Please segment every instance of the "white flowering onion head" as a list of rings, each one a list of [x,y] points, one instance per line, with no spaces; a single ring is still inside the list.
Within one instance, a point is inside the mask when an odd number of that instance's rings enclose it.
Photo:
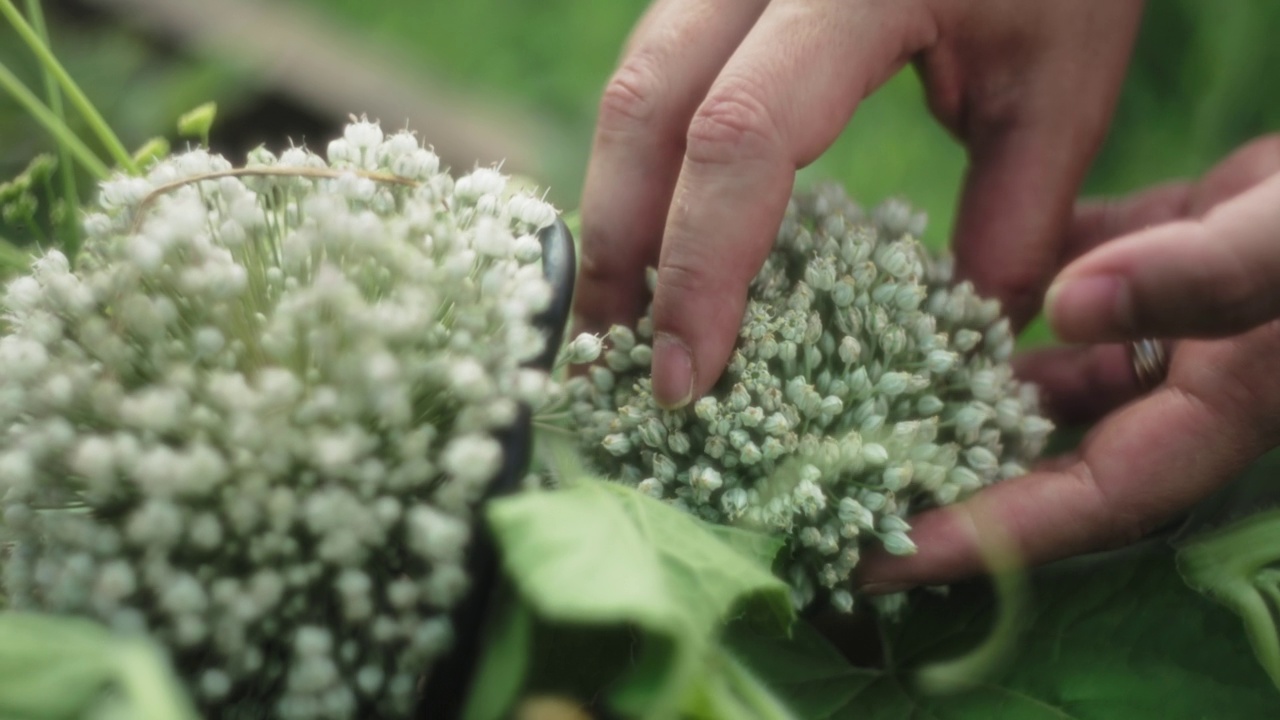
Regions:
[[[542,352],[544,340],[532,321],[552,297],[531,238],[556,212],[532,194],[504,194],[502,175],[485,168],[455,182],[408,132],[385,136],[378,125],[361,120],[329,147],[329,161],[302,148],[252,152],[244,169],[199,149],[164,160],[142,177],[116,177],[101,185],[98,210],[85,216],[85,249],[75,270],[58,252],[49,252],[3,291],[0,350],[0,491],[5,533],[17,540],[3,583],[14,606],[93,616],[118,629],[147,631],[168,646],[207,715],[306,719],[405,716],[418,683],[453,641],[449,612],[469,588],[464,564],[477,502],[504,460],[494,433],[515,421],[518,403],[545,404],[555,386],[521,364]]]
[[[1020,474],[1043,449],[1053,425],[1040,416],[1036,388],[1015,380],[1009,362],[1014,340],[996,302],[978,297],[969,282],[953,283],[950,259],[930,254],[918,240],[925,218],[897,200],[866,214],[837,188],[826,186],[792,198],[772,252],[751,285],[737,346],[722,378],[710,394],[682,411],[664,411],[654,403],[649,376],[653,319],[647,314],[632,332],[611,331],[602,363],[571,385],[571,415],[591,456],[604,472],[711,521],[737,524],[786,536],[783,576],[791,582],[796,606],[810,605],[822,590],[836,608],[848,612],[854,605],[850,579],[865,544],[878,543],[893,554],[915,553],[905,518],[921,509],[952,503],[991,483]]]

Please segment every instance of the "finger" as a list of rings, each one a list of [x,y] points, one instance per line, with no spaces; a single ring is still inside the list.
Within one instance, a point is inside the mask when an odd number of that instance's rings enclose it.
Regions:
[[[1125,404],[1141,394],[1126,345],[1095,345],[1055,347],[1030,352],[1015,359],[1015,368],[1022,379],[1038,386],[1045,411],[1058,422],[1064,424],[1088,423]]]
[[[902,65],[916,47],[927,41],[925,19],[915,2],[888,3],[841,0],[774,0],[728,62],[689,125],[686,151],[666,225],[653,308],[655,329],[653,380],[655,398],[666,407],[677,407],[706,391],[721,375],[740,326],[749,280],[757,273],[772,244],[793,186],[795,170],[811,161],[836,138],[862,97]]]
[[[867,555],[860,578],[870,592],[886,592],[916,585],[950,582],[983,571],[979,540],[984,528],[995,526],[1011,539],[1018,554],[1031,565],[1133,541],[1228,480],[1269,447],[1267,439],[1275,423],[1260,425],[1257,411],[1249,408],[1258,401],[1238,379],[1266,371],[1268,358],[1260,357],[1246,373],[1197,365],[1195,382],[1168,385],[1107,418],[1092,432],[1080,449],[1079,459],[1061,472],[1038,472],[986,488],[965,502],[913,517],[911,536],[920,552],[908,558],[891,558],[880,552]],[[1277,398],[1261,399],[1272,408]]]
[[[629,323],[641,314],[645,296],[643,268],[656,264],[665,216],[683,153],[685,127],[721,67],[756,20],[768,0],[664,0],[655,4],[636,28],[619,68],[604,91],[582,201],[582,257],[575,301],[575,316],[581,330],[599,332],[616,322]]]
[[[1046,298],[1049,320],[1059,336],[1068,341],[1110,341],[1148,337],[1218,337],[1236,334],[1280,315],[1280,295],[1273,290],[1280,273],[1280,173],[1212,209],[1201,219],[1170,223],[1141,231],[1103,245],[1068,266],[1058,277]]]
[[[1280,170],[1280,135],[1270,135],[1247,143],[1218,164],[1197,182],[1177,181],[1164,184],[1121,198],[1087,199],[1077,203],[1065,241],[1063,261],[1073,260],[1109,240],[1156,225],[1191,217],[1199,217],[1214,206],[1254,186]]]
[[[1088,199],[1077,202],[1064,243],[1061,261],[1069,262],[1110,240],[1144,228],[1186,218],[1189,214],[1194,187],[1193,183],[1181,181],[1160,185],[1129,196],[1118,198]]]
[[[1016,38],[971,38],[958,33],[959,48],[942,45],[921,62],[935,114],[962,139],[970,155],[954,231],[957,271],[984,292],[999,298],[1015,326],[1021,327],[1038,311],[1043,292],[1060,258],[1064,234],[1081,181],[1102,140],[1114,107],[1141,12],[1140,3],[1099,1],[1040,6],[1040,24],[1053,29],[1053,37],[1027,43]],[[951,66],[958,55],[967,62],[958,73]],[[972,3],[951,3],[960,12],[969,12]],[[1052,42],[1057,38],[1070,38],[1072,42]],[[995,47],[975,46],[980,41]]]

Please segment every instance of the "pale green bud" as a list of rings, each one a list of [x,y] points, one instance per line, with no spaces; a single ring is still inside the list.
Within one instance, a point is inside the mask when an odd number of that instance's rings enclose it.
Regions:
[[[988,370],[979,370],[970,377],[970,387],[975,398],[987,402],[996,401],[1000,390],[1000,382],[995,372]]]
[[[776,460],[784,455],[786,451],[784,444],[777,437],[768,437],[763,442],[761,446],[762,457],[766,460]]]
[[[985,447],[979,446],[974,446],[965,451],[965,459],[971,468],[981,473],[988,473],[993,472],[997,469],[999,462],[995,455]]]
[[[1005,480],[1021,476],[1027,474],[1028,470],[1023,466],[1014,462],[1008,462],[1001,465],[999,469],[999,475],[1000,479]]]
[[[896,515],[887,515],[880,518],[879,523],[878,530],[883,533],[887,533],[898,532],[905,533],[910,531],[911,527],[904,519]]]
[[[903,352],[906,348],[907,340],[905,331],[901,326],[895,325],[890,325],[883,330],[880,336],[879,341],[881,352],[887,356],[894,356]]]
[[[629,356],[634,366],[642,368],[646,368],[650,366],[652,362],[652,350],[651,346],[644,344],[638,344],[629,351]]]
[[[841,340],[838,349],[838,354],[842,361],[847,364],[852,364],[856,362],[860,359],[862,351],[861,343],[854,336],[846,335]],[[863,372],[865,376],[865,370],[860,368]]]
[[[937,374],[944,374],[949,372],[955,366],[959,359],[958,354],[940,349],[934,349],[927,354],[925,363],[930,372]]]
[[[837,514],[840,520],[845,523],[851,523],[858,527],[869,530],[874,527],[874,513],[854,499],[849,497],[845,497],[840,500],[837,510]]]
[[[851,275],[857,288],[864,291],[872,287],[878,276],[878,271],[875,264],[869,261],[865,261],[853,267],[851,271]]]
[[[979,489],[983,484],[981,478],[972,470],[966,467],[960,466],[951,469],[948,474],[948,479],[949,483],[955,485],[960,491],[969,492]]]
[[[892,492],[898,492],[904,489],[911,483],[914,470],[913,466],[909,461],[901,466],[892,467],[885,470],[882,476],[882,484],[885,489]]]
[[[690,485],[696,489],[709,495],[722,487],[723,483],[721,474],[713,468],[702,466],[695,466],[690,475]]]
[[[608,336],[614,348],[624,353],[629,352],[636,344],[636,338],[634,333],[631,328],[620,324],[616,324],[611,326],[608,332]]]
[[[799,507],[800,511],[811,518],[827,506],[827,496],[823,494],[822,489],[813,480],[803,479],[791,492],[791,496],[795,498],[796,507]]]
[[[605,363],[610,369],[616,373],[623,373],[629,370],[633,367],[633,363],[629,354],[625,352],[615,349],[611,349],[605,353]]]
[[[816,290],[823,291],[829,291],[834,287],[836,280],[836,270],[833,258],[820,256],[810,260],[805,269],[805,281]]]
[[[869,465],[875,467],[880,467],[888,463],[889,455],[886,449],[881,445],[877,443],[868,443],[861,447],[861,456],[864,462]]]
[[[898,289],[898,284],[891,282],[886,282],[876,286],[871,292],[871,297],[872,301],[879,305],[887,305],[891,304]]]
[[[720,503],[721,508],[730,522],[735,521],[742,516],[748,505],[748,496],[746,491],[739,487],[735,487],[729,489],[724,492],[721,498]]]
[[[614,374],[606,368],[597,365],[590,368],[589,375],[593,384],[599,391],[607,393],[613,390],[616,382]]]
[[[898,287],[893,299],[893,304],[901,311],[908,312],[916,310],[923,301],[925,293],[925,289],[919,285],[912,283],[902,283]]]
[[[674,453],[680,455],[688,454],[691,447],[691,443],[687,434],[681,431],[670,432],[668,438],[668,448]]]
[[[1018,429],[1023,414],[1021,404],[1016,398],[1006,397],[997,401],[995,405],[995,415],[996,423],[1002,430],[1011,431]]]
[[[901,394],[907,390],[909,374],[904,372],[895,371],[883,373],[877,382],[875,388],[878,392],[891,397]]]
[[[906,243],[900,242],[894,242],[889,244],[879,246],[872,255],[877,266],[892,277],[900,279],[911,274],[916,264],[914,254]]]
[[[638,339],[650,340],[653,336],[653,322],[651,316],[646,316],[639,319],[636,325],[636,335]]]
[[[916,409],[920,414],[928,416],[936,415],[942,411],[945,406],[942,400],[935,395],[924,395],[916,403]]]
[[[894,531],[883,535],[881,539],[884,547],[886,551],[893,555],[902,556],[907,556],[915,554],[918,550],[917,546],[904,532],[898,531]]]
[[[603,345],[600,338],[592,334],[582,333],[575,338],[568,346],[565,355],[566,361],[570,364],[583,364],[593,362],[600,357]]]
[[[678,470],[674,461],[666,455],[661,453],[653,453],[652,466],[655,477],[663,482],[671,482],[675,480]]]
[[[885,494],[875,491],[865,491],[859,494],[859,502],[868,510],[873,513],[882,512],[888,505],[888,498]]]
[[[857,292],[854,280],[851,276],[846,275],[836,282],[832,290],[831,296],[833,304],[838,308],[847,308],[851,306],[856,298]]]
[[[851,593],[844,589],[836,589],[831,593],[830,600],[833,607],[839,612],[843,614],[852,614],[854,607],[854,599]]]
[[[948,505],[956,502],[959,498],[961,490],[958,485],[948,484],[944,484],[932,493],[935,504],[940,505]]]
[[[619,433],[614,433],[605,437],[602,442],[602,446],[606,451],[615,456],[620,456],[628,454],[632,448],[632,444],[629,438],[625,434]]]
[[[835,416],[843,412],[844,405],[840,398],[830,395],[821,399],[819,410],[822,415]]]
[[[720,416],[718,401],[715,397],[708,395],[699,399],[694,405],[694,411],[696,416],[706,422],[714,422],[718,420]]]
[[[974,349],[982,340],[982,334],[976,331],[967,328],[958,330],[955,334],[953,342],[955,348],[961,352],[968,352]]]
[[[648,478],[641,481],[637,486],[637,490],[644,494],[657,499],[663,499],[665,492],[663,483],[655,478]]]

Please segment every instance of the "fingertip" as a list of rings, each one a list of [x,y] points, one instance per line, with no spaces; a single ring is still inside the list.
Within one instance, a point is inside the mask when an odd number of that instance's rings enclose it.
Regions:
[[[697,374],[692,353],[688,345],[673,333],[660,332],[655,335],[653,347],[652,376],[652,384],[655,401],[662,409],[671,410],[682,408],[692,401]]]
[[[1131,288],[1125,279],[1116,275],[1086,275],[1077,277],[1061,278],[1053,283],[1046,294],[1045,305],[1050,325],[1061,339],[1071,342],[1099,342],[1126,339],[1132,334],[1134,325]]]

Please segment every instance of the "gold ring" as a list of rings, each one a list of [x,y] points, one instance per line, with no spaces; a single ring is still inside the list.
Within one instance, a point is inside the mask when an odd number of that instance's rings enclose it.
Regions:
[[[1139,387],[1144,391],[1148,391],[1159,385],[1165,380],[1168,370],[1168,353],[1164,342],[1153,339],[1144,339],[1128,343],[1131,363]]]

